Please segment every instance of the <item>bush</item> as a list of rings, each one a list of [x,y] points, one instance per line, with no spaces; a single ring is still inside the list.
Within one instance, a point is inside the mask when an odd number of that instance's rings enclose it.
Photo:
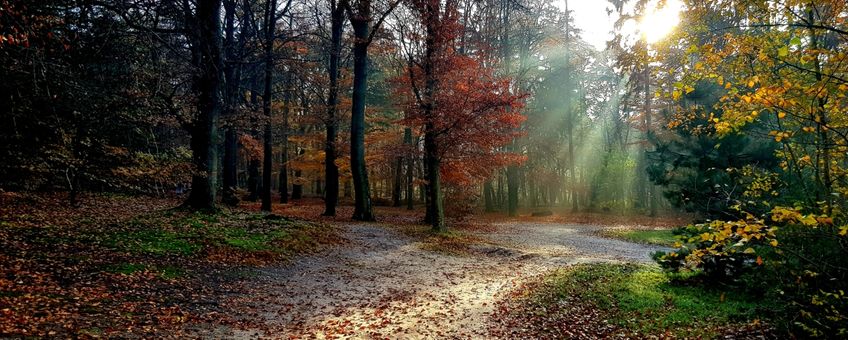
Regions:
[[[845,295],[848,277],[848,226],[837,227],[833,219],[828,216],[802,213],[796,208],[776,207],[761,220],[745,213],[746,218],[736,221],[715,221],[687,226],[676,230],[678,239],[677,250],[667,253],[658,252],[653,258],[668,272],[696,272],[705,283],[727,285],[784,300],[787,304],[786,321],[792,315],[801,315],[791,324],[786,325],[809,336],[848,336],[848,299]]]

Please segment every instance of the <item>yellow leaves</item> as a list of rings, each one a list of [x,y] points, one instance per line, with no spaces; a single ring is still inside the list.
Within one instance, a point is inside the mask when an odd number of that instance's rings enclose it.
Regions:
[[[769,136],[773,136],[776,142],[780,142],[792,136],[793,135],[789,132],[785,131],[779,131],[773,130],[769,132]]]
[[[776,239],[772,239],[769,244],[773,247],[777,247],[778,245],[778,240]]]
[[[706,232],[700,235],[701,241],[708,241],[712,239],[712,235],[710,233],[706,233]]]
[[[732,127],[730,123],[723,121],[719,122],[715,122],[715,129],[717,134],[721,135],[725,135],[728,133],[732,131]]]
[[[757,84],[758,80],[756,76],[754,77],[748,81],[747,85],[749,88],[753,88]]]
[[[809,214],[810,215],[805,215],[801,217],[798,221],[799,222],[805,226],[813,227],[818,225],[818,221],[816,220],[815,215]]]
[[[843,236],[847,236],[848,234],[848,225],[847,225],[839,228],[839,235]]]
[[[778,114],[778,118],[780,119],[784,119],[786,117],[786,113],[784,112],[779,112]]]
[[[781,222],[791,224],[800,224],[809,227],[816,227],[820,225],[825,225],[832,224],[833,222],[832,218],[824,215],[819,215],[811,214],[803,215],[796,208],[776,207],[771,211],[771,219],[776,222]]]
[[[703,71],[704,69],[704,64],[701,62],[696,62],[694,66],[695,70],[698,71]]]

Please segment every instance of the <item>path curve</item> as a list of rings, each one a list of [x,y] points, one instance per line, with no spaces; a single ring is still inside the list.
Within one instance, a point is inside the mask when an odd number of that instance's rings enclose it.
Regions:
[[[496,301],[526,279],[555,268],[580,262],[650,262],[649,254],[661,248],[598,237],[597,232],[607,227],[588,225],[516,222],[494,224],[492,230],[476,233],[498,245],[480,245],[472,256],[454,256],[423,250],[418,241],[391,228],[365,224],[343,226],[343,235],[351,242],[320,254],[304,257],[286,266],[261,269],[225,306],[229,313],[245,321],[246,329],[208,328],[200,335],[221,338],[453,338],[488,338],[487,323]]]

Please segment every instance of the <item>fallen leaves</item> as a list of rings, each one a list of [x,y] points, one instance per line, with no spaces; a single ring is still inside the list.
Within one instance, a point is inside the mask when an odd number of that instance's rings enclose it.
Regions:
[[[238,322],[221,313],[232,284],[242,278],[243,269],[287,260],[300,254],[314,251],[325,244],[336,244],[341,241],[334,235],[334,229],[292,220],[272,221],[258,218],[256,213],[234,212],[211,216],[165,209],[178,205],[174,200],[145,197],[129,197],[117,195],[86,195],[83,206],[77,209],[64,206],[63,195],[2,193],[0,197],[0,317],[0,337],[123,337],[131,334],[157,338],[183,336],[186,323],[232,324]]]

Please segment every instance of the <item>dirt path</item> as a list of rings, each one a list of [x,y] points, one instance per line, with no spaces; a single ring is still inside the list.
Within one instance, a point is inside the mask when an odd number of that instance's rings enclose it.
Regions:
[[[579,262],[608,261],[649,262],[649,253],[658,248],[593,236],[601,226],[550,224],[514,223],[494,225],[494,231],[479,234],[500,245],[477,246],[473,255],[454,256],[423,250],[415,239],[388,228],[368,225],[346,226],[343,234],[350,242],[322,254],[303,258],[286,267],[262,269],[223,307],[244,321],[244,330],[205,327],[200,335],[233,338],[482,338],[487,337],[487,321],[498,297],[508,292],[524,279],[556,267]]]

